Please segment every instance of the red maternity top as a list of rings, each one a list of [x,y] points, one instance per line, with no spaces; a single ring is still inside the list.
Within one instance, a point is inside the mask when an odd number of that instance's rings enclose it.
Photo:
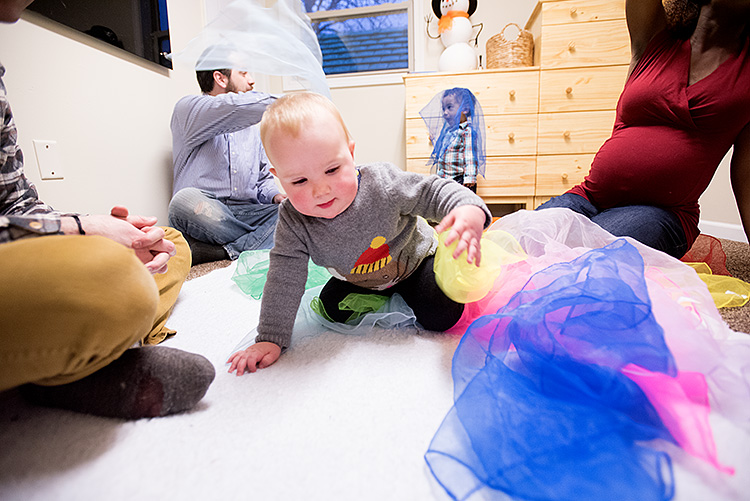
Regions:
[[[687,86],[691,56],[690,40],[677,40],[665,31],[654,37],[626,82],[617,107],[617,116],[612,136],[600,148],[593,161],[589,175],[569,192],[583,196],[601,209],[630,205],[650,205],[662,207],[675,213],[681,221],[689,246],[698,237],[699,198],[708,185],[720,162],[742,130],[750,121],[750,40],[746,40],[740,52],[727,59],[710,75],[691,85]]]

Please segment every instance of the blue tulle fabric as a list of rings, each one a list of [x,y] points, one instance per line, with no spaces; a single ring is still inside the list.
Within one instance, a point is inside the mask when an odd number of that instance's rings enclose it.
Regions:
[[[453,134],[461,124],[461,115],[468,123],[471,136],[473,153],[476,160],[478,173],[484,176],[486,160],[485,141],[485,134],[486,130],[483,111],[479,102],[469,89],[457,87],[442,91],[435,95],[427,105],[420,110],[420,114],[428,130],[433,143],[433,150],[427,164],[434,166],[445,154],[446,150],[451,144]],[[449,117],[444,113],[443,100],[447,94],[455,97],[457,108],[454,116]]]
[[[437,432],[425,457],[435,477],[454,499],[465,499],[480,492],[483,499],[584,500],[616,499],[671,500],[674,490],[670,456],[646,446],[644,442],[658,438],[673,441],[668,431],[640,387],[620,372],[625,365],[635,364],[655,372],[676,375],[675,362],[665,342],[663,330],[654,318],[644,278],[644,263],[638,251],[624,239],[589,252],[572,261],[553,265],[533,275],[523,289],[495,314],[480,317],[469,328],[454,354],[453,365],[455,404]]]

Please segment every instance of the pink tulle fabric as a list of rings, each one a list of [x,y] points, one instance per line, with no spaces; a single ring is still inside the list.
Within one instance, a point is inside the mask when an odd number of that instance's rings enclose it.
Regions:
[[[687,452],[708,462],[718,470],[731,475],[735,473],[734,468],[722,465],[719,461],[709,422],[709,406],[706,381],[703,374],[692,372],[679,372],[676,377],[670,377],[664,374],[649,371],[632,363],[621,370],[628,377],[637,384],[646,395],[658,413],[662,421],[679,445]]]

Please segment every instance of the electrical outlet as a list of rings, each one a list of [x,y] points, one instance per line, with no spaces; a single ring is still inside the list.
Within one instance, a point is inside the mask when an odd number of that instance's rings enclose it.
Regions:
[[[62,165],[59,154],[59,150],[56,141],[44,140],[33,140],[33,143],[40,175],[42,180],[57,179],[63,179]]]

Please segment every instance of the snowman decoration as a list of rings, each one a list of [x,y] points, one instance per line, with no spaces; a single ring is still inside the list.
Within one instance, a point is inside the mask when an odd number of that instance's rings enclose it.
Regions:
[[[438,71],[453,72],[469,71],[477,69],[477,55],[474,49],[469,43],[472,39],[473,27],[468,17],[473,14],[477,6],[477,0],[432,0],[432,10],[438,18],[438,30],[439,36],[445,48],[440,57],[438,63]],[[428,37],[435,38],[429,32],[429,17],[428,20]],[[472,40],[476,41],[477,36]]]

